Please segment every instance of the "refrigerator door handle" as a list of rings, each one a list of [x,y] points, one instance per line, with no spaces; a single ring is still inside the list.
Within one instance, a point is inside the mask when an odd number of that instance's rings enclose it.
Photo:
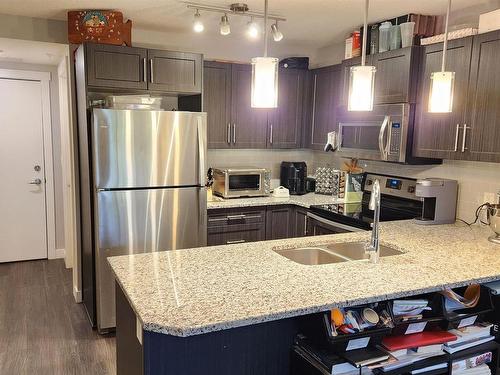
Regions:
[[[200,179],[199,184],[204,187],[206,184],[205,177],[206,179],[206,158],[205,154],[206,146],[206,134],[205,129],[203,125],[202,117],[198,115],[197,120],[198,145],[199,151],[199,177]]]

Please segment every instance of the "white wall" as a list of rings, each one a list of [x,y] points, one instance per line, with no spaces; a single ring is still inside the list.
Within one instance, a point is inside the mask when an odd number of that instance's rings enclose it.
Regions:
[[[12,69],[50,72],[51,76],[50,87],[50,92],[52,131],[53,167],[54,171],[54,193],[56,232],[56,249],[64,249],[64,213],[63,190],[61,155],[61,140],[60,136],[61,132],[59,110],[59,94],[58,81],[57,66],[27,64],[15,62],[10,62],[0,61],[0,69]]]

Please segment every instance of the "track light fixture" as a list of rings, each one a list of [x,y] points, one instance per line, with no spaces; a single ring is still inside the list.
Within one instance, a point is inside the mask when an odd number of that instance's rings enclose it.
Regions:
[[[220,26],[220,34],[226,36],[224,35],[229,35],[231,31],[230,32],[230,27],[229,20],[226,13],[221,17]]]
[[[198,9],[196,9],[196,12],[194,16],[193,26],[193,30],[198,33],[200,33],[204,31],[204,27],[203,23],[201,19],[201,16]]]
[[[271,29],[274,41],[276,41],[277,42],[282,40],[283,38],[283,33],[279,30],[278,26],[278,22],[276,21],[275,23],[271,25]]]
[[[222,14],[220,23],[219,24],[219,30],[221,35],[229,35],[231,32],[228,15],[237,16],[250,17],[250,20],[247,24],[246,34],[251,39],[256,39],[260,37],[261,31],[259,24],[253,19],[264,19],[265,17],[264,13],[249,10],[248,5],[244,3],[235,3],[231,4],[227,7],[221,6],[215,6],[191,2],[184,2],[188,9],[193,9],[196,11],[193,24],[193,30],[198,33],[204,31],[204,26],[201,20],[199,11],[212,12]],[[267,19],[274,22],[270,27],[273,38],[273,40],[277,42],[283,39],[283,34],[278,27],[278,21],[286,21],[286,19],[281,16],[268,14]]]
[[[249,38],[253,39],[257,39],[259,35],[259,28],[256,22],[255,23],[252,17],[249,22],[247,24],[247,34]]]

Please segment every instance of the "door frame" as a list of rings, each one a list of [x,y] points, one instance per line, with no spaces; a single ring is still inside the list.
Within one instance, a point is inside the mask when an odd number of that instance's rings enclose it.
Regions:
[[[51,114],[50,91],[51,72],[6,69],[0,69],[0,79],[6,79],[30,81],[37,81],[41,83],[42,97],[42,120],[43,142],[43,159],[45,175],[45,220],[47,244],[47,259],[56,259],[55,233],[55,208],[54,185],[53,155],[52,142],[52,127]]]

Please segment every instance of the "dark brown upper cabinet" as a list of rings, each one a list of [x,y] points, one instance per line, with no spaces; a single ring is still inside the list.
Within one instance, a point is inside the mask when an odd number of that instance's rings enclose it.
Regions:
[[[284,68],[279,70],[278,108],[273,110],[269,110],[268,123],[268,141],[267,148],[274,148],[283,149],[290,148],[297,148],[301,146],[302,126],[303,95],[305,82],[305,71],[297,69],[286,69]]]
[[[232,144],[231,103],[231,81],[232,65],[225,63],[207,61],[204,63],[203,100],[204,111],[207,113],[208,143],[208,147],[215,149],[230,148]]]
[[[250,65],[242,64],[232,64],[232,92],[231,115],[232,120],[231,127],[231,136],[234,147],[239,148],[266,148],[267,144],[267,115],[268,111],[264,109],[251,108],[251,82],[252,70]]]
[[[157,50],[148,50],[149,72],[149,81],[148,86],[149,90],[158,91],[186,93],[200,93],[202,88],[202,55],[198,54]]]
[[[416,98],[418,71],[422,48],[414,46],[399,49],[377,54],[371,55],[371,64],[376,67],[374,104],[412,103],[416,103]]]
[[[147,56],[147,50],[142,48],[125,47],[110,45],[88,43],[84,45],[87,71],[87,85],[95,87],[104,87],[126,89],[148,89]]]
[[[323,150],[327,140],[327,134],[339,128],[336,119],[336,109],[340,101],[341,69],[341,65],[336,65],[328,67],[311,70],[310,84],[312,85],[312,90],[310,108],[310,122],[309,133],[305,138],[309,140],[309,148],[317,150]]]
[[[91,43],[86,43],[83,48],[85,48],[85,61],[88,86],[96,88],[136,90],[147,90],[157,92],[162,92],[186,94],[199,94],[202,90],[202,55],[198,54],[166,51]]]
[[[376,70],[375,77],[375,83],[374,104],[415,103],[416,99],[418,69],[421,55],[421,47],[414,46],[366,56],[366,65],[370,65],[375,66]],[[350,68],[353,66],[361,65],[361,56],[342,61],[342,106],[347,107],[348,103]]]
[[[499,67],[500,57],[500,30],[488,33],[474,36],[470,74],[467,114],[464,124],[467,128],[463,133],[465,138],[463,144],[465,152],[469,154],[468,159],[481,161],[500,162],[500,71]],[[454,93],[457,93],[457,86]]]
[[[259,109],[251,107],[251,66],[247,64],[236,64],[206,61],[204,65],[203,110],[207,112],[208,124],[208,148],[295,148],[300,147],[302,138],[303,110],[303,94],[305,83],[306,71],[294,69],[280,69],[279,78],[278,109]]]
[[[453,107],[452,113],[428,113],[428,105],[432,72],[439,72],[441,68],[443,46],[442,42],[424,47],[419,76],[418,100],[415,120],[413,148],[413,156],[449,159],[464,159],[468,157],[462,152],[463,140],[463,125],[465,121],[469,80],[469,74],[471,66],[471,58],[473,38],[469,37],[449,41],[447,52],[446,71],[455,71],[455,81]]]

